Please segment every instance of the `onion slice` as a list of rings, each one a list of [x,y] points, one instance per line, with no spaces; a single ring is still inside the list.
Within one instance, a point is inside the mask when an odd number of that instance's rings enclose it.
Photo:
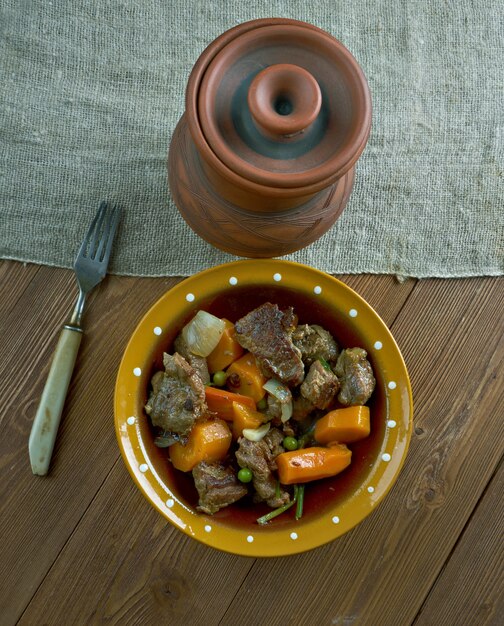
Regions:
[[[278,400],[281,405],[281,421],[284,423],[288,421],[292,416],[293,408],[292,399],[292,395],[289,388],[275,379],[269,379],[263,386],[263,388]]]
[[[190,351],[194,354],[199,356],[206,357],[212,352],[219,342],[225,329],[225,325],[224,321],[205,311],[199,310],[195,316],[182,330],[182,335]]]
[[[250,441],[257,442],[259,441],[266,435],[270,428],[270,424],[269,422],[255,429],[243,429],[243,436]]]

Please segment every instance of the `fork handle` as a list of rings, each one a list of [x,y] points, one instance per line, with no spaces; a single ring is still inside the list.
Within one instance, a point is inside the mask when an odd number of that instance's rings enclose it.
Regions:
[[[48,376],[34,420],[29,440],[29,456],[33,473],[37,475],[46,475],[48,471],[64,404],[82,337],[82,329],[77,326],[65,325],[62,330],[55,351]]]

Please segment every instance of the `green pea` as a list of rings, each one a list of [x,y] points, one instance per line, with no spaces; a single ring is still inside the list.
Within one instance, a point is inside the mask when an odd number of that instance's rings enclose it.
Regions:
[[[260,410],[265,410],[267,407],[268,406],[267,401],[265,397],[262,398],[262,399],[257,402],[257,409]]]
[[[216,386],[221,387],[223,387],[226,383],[227,378],[227,374],[223,371],[218,371],[214,373],[213,378],[213,382]]]
[[[242,482],[243,483],[248,483],[252,480],[253,476],[252,472],[249,468],[245,467],[240,469],[237,474],[238,480]]]
[[[286,450],[293,451],[297,449],[298,447],[298,442],[296,438],[289,436],[288,436],[283,439],[283,446]]]

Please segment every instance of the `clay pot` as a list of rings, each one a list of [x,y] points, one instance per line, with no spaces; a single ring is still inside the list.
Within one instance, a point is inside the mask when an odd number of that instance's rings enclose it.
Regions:
[[[227,252],[246,257],[270,257],[284,255],[304,247],[316,240],[331,227],[346,205],[353,185],[355,163],[365,147],[371,127],[371,100],[366,80],[357,62],[343,45],[327,33],[307,23],[285,19],[261,19],[242,24],[226,32],[207,47],[192,69],[186,92],[186,111],[177,125],[170,148],[168,164],[170,188],[177,207],[190,227],[206,241]]]

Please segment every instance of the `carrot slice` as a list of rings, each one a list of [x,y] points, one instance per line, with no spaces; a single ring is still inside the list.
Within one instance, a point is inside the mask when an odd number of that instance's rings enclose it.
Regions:
[[[233,363],[227,368],[228,380],[231,375],[236,374],[239,376],[240,383],[237,388],[237,392],[250,397],[257,403],[265,396],[266,392],[263,388],[264,383],[268,380],[264,377],[256,363],[255,357],[251,353],[247,353]]]
[[[237,402],[241,404],[249,407],[254,410],[256,409],[256,405],[253,399],[247,396],[214,387],[206,386],[205,391],[206,401],[208,408],[211,412],[216,413],[218,417],[227,421],[233,421],[234,417],[233,408],[233,402]]]
[[[201,461],[213,462],[222,460],[226,455],[229,449],[232,438],[231,432],[226,422],[218,419],[205,421],[195,423],[189,434],[188,440],[185,446],[178,442],[169,447],[169,456],[174,467],[184,472],[189,472]]]
[[[234,324],[228,320],[223,318],[222,320],[226,326],[219,342],[212,352],[207,356],[207,363],[210,374],[223,370],[243,355],[244,349],[235,339],[235,333]]]
[[[238,402],[233,402],[233,415],[234,413],[232,431],[233,437],[236,439],[242,435],[244,429],[255,429],[260,427],[264,423],[263,414],[249,407]]]
[[[314,433],[314,437],[317,442],[324,444],[328,444],[332,442],[351,443],[367,437],[370,433],[370,412],[368,406],[352,406],[331,411],[317,421]]]
[[[311,447],[279,454],[275,460],[277,464],[279,479],[282,484],[292,484],[303,483],[328,477],[333,476],[343,471],[351,462],[351,451],[344,444],[335,444],[328,448],[320,447]]]

